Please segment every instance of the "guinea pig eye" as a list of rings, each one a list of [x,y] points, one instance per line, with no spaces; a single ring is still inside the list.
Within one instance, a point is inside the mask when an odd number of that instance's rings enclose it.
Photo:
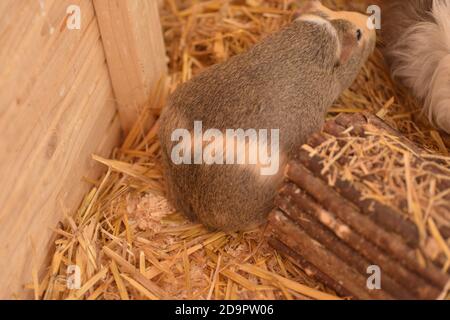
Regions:
[[[356,31],[356,35],[357,41],[360,41],[362,38],[362,31],[363,30],[359,29]]]

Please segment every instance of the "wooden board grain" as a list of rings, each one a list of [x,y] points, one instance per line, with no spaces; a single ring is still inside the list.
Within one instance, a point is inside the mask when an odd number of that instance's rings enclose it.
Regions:
[[[45,259],[52,236],[52,229],[63,216],[63,211],[73,212],[90,186],[81,177],[97,178],[102,169],[91,160],[92,153],[108,156],[115,145],[119,143],[120,128],[113,91],[92,0],[52,0],[40,1],[18,0],[2,0],[0,15],[0,120],[0,180],[2,184],[0,195],[0,288],[0,298],[9,299],[27,297],[29,293],[23,289],[23,285],[31,280],[32,266],[39,267]],[[81,30],[70,30],[66,27],[67,15],[66,11],[69,5],[79,5],[81,14]]]
[[[127,132],[134,123],[139,113],[139,108],[148,103],[153,88],[166,74],[165,52],[161,28],[158,12],[158,2],[154,0],[94,0],[95,7],[104,45],[114,90],[117,101],[123,129]]]

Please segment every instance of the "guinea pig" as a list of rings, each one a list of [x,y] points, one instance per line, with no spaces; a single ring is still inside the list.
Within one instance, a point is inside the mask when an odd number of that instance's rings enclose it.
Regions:
[[[192,220],[201,222],[209,228],[227,231],[247,230],[264,222],[273,205],[273,200],[283,180],[284,166],[294,152],[305,143],[308,136],[322,127],[328,109],[341,93],[350,86],[375,47],[376,37],[375,31],[367,28],[367,16],[354,12],[335,12],[324,7],[317,1],[311,1],[292,23],[261,41],[248,51],[207,69],[177,88],[171,96],[161,115],[159,136],[162,153],[162,161],[169,199],[175,208]]]
[[[383,0],[382,5],[382,24],[381,33],[385,47],[384,52],[387,60],[392,70],[393,77],[399,80],[408,87],[424,106],[424,111],[432,123],[439,128],[450,134],[450,0],[412,0],[408,1],[400,0]]]

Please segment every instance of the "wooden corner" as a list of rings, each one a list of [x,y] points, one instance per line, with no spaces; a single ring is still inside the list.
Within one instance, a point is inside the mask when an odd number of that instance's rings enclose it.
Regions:
[[[136,120],[141,108],[149,102],[150,93],[157,82],[165,76],[167,70],[164,45],[158,11],[158,2],[153,0],[93,0],[103,41],[105,52],[123,129],[127,133]]]

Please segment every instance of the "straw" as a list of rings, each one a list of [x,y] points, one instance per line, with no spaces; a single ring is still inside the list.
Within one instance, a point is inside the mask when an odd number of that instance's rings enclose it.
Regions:
[[[228,234],[208,230],[187,220],[181,213],[175,212],[166,199],[159,157],[160,146],[157,137],[157,123],[145,133],[143,124],[153,117],[160,114],[168,95],[181,82],[187,81],[205,68],[247,50],[258,41],[288,23],[297,5],[295,0],[225,1],[165,0],[160,14],[166,44],[170,75],[158,83],[139,119],[121,147],[114,151],[111,158],[107,159],[94,155],[93,159],[109,170],[100,180],[86,179],[93,182],[92,189],[85,197],[78,211],[67,214],[60,227],[55,230],[54,256],[46,274],[37,280],[33,270],[33,288],[36,298],[51,299],[269,299],[336,299],[334,293],[316,282],[288,258],[280,256],[266,244],[263,227],[249,232]],[[449,227],[448,194],[438,186],[440,182],[448,178],[450,160],[448,156],[448,137],[432,128],[420,112],[420,105],[412,99],[406,90],[392,81],[379,49],[377,49],[351,88],[345,92],[332,107],[328,117],[333,117],[342,112],[353,113],[365,110],[377,114],[407,138],[425,148],[426,162],[420,167],[416,166],[416,155],[394,138],[375,133],[364,139],[345,140],[346,149],[339,148],[338,139],[331,140],[311,151],[328,159],[325,163],[331,181],[341,173],[349,179],[365,181],[359,184],[366,197],[376,198],[399,208],[408,203],[413,210],[405,210],[405,217],[414,218],[422,230],[424,241],[438,241],[438,255],[448,258],[449,237],[439,230],[444,226]],[[67,267],[77,264],[81,272],[81,288],[72,290],[66,287]],[[365,12],[364,1],[323,1],[332,8],[356,8]],[[349,156],[354,159],[345,169],[340,166],[339,159]],[[404,202],[406,189],[411,202]],[[433,174],[437,167],[442,174]]]

